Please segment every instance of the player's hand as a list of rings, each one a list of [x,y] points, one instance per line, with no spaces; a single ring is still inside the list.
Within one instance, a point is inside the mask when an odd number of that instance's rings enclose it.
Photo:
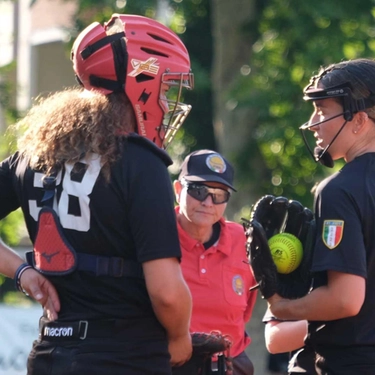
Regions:
[[[186,335],[176,338],[169,339],[169,351],[171,358],[170,360],[171,366],[181,366],[191,358],[192,352],[192,341],[190,333],[187,333]]]
[[[283,309],[284,304],[288,302],[288,300],[283,298],[278,294],[274,294],[274,295],[267,299],[268,307],[271,312],[276,318],[283,319],[282,315],[281,317],[280,315],[280,311],[284,310]]]
[[[21,276],[20,283],[23,289],[27,294],[38,302],[42,305],[47,315],[48,319],[53,320],[57,319],[60,308],[60,303],[59,298],[57,292],[52,283],[48,280],[42,275],[34,269],[31,268],[24,271]]]

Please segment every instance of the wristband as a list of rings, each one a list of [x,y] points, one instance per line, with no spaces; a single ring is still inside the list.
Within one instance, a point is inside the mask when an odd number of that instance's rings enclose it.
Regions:
[[[22,263],[17,269],[15,273],[14,279],[15,283],[15,288],[21,292],[27,295],[27,294],[23,288],[22,287],[20,281],[22,275],[27,269],[34,268],[27,263]]]

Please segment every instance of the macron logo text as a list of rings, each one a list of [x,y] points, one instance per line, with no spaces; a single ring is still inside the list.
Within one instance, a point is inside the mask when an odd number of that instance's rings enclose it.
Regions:
[[[73,328],[71,327],[63,327],[57,328],[49,327],[45,327],[44,330],[44,336],[53,337],[68,337],[73,336]]]

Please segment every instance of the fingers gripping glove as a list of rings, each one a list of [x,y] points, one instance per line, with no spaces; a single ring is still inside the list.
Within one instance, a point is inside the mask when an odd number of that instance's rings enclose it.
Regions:
[[[232,375],[233,371],[232,360],[230,356],[230,348],[232,343],[228,336],[224,335],[219,331],[213,331],[209,333],[203,332],[191,332],[193,352],[190,360],[180,367],[172,367],[172,375],[208,375],[212,374],[223,375]],[[218,371],[214,372],[211,371],[212,363],[211,359],[214,354],[218,355]]]
[[[288,274],[282,274],[276,273],[277,293],[283,297],[289,299],[302,297],[307,294],[310,289],[312,277],[310,271],[315,233],[315,223],[312,212],[308,209],[302,206],[300,202],[282,197],[275,197],[271,195],[266,195],[259,200],[254,206],[250,220],[245,228],[245,233],[247,237],[247,243],[248,251],[254,274],[257,282],[271,283],[272,287],[266,287],[259,285],[261,292],[265,298],[269,298],[264,295],[262,288],[268,296],[274,287],[274,278],[269,275],[271,267],[269,264],[267,273],[264,268],[261,271],[258,266],[259,261],[255,263],[256,270],[254,270],[254,256],[250,253],[256,250],[251,243],[255,240],[250,238],[252,236],[257,236],[257,242],[261,241],[260,251],[266,252],[260,257],[269,259],[270,255],[270,251],[268,245],[260,235],[262,227],[267,241],[274,235],[281,232],[290,233],[294,235],[302,242],[303,248],[303,258],[299,267],[294,271]],[[249,231],[250,227],[259,227],[260,224],[260,229]]]
[[[201,332],[193,332],[191,335],[192,337],[193,355],[212,355],[221,352],[225,352],[230,348],[232,343],[230,339],[226,336],[222,334],[218,331],[213,331],[209,333]]]

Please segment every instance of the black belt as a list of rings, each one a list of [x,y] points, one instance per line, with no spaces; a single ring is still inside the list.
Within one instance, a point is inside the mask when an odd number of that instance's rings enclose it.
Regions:
[[[117,332],[120,325],[118,323],[123,321],[114,319],[110,320],[106,320],[90,321],[84,320],[64,322],[47,321],[45,318],[41,318],[39,325],[39,336],[40,340],[55,341],[83,340],[90,338],[99,338],[110,337]]]
[[[125,259],[118,257],[99,256],[97,255],[82,253],[76,253],[77,261],[77,270],[89,272],[97,276],[125,277],[144,278],[142,264],[136,261]],[[33,250],[26,253],[26,259],[28,263],[35,268],[35,255]]]
[[[77,269],[81,271],[86,271],[94,273],[97,276],[127,277],[144,278],[142,264],[138,262],[132,260],[128,260],[118,257],[114,257],[100,256],[91,254],[81,253],[77,253],[78,265]]]

